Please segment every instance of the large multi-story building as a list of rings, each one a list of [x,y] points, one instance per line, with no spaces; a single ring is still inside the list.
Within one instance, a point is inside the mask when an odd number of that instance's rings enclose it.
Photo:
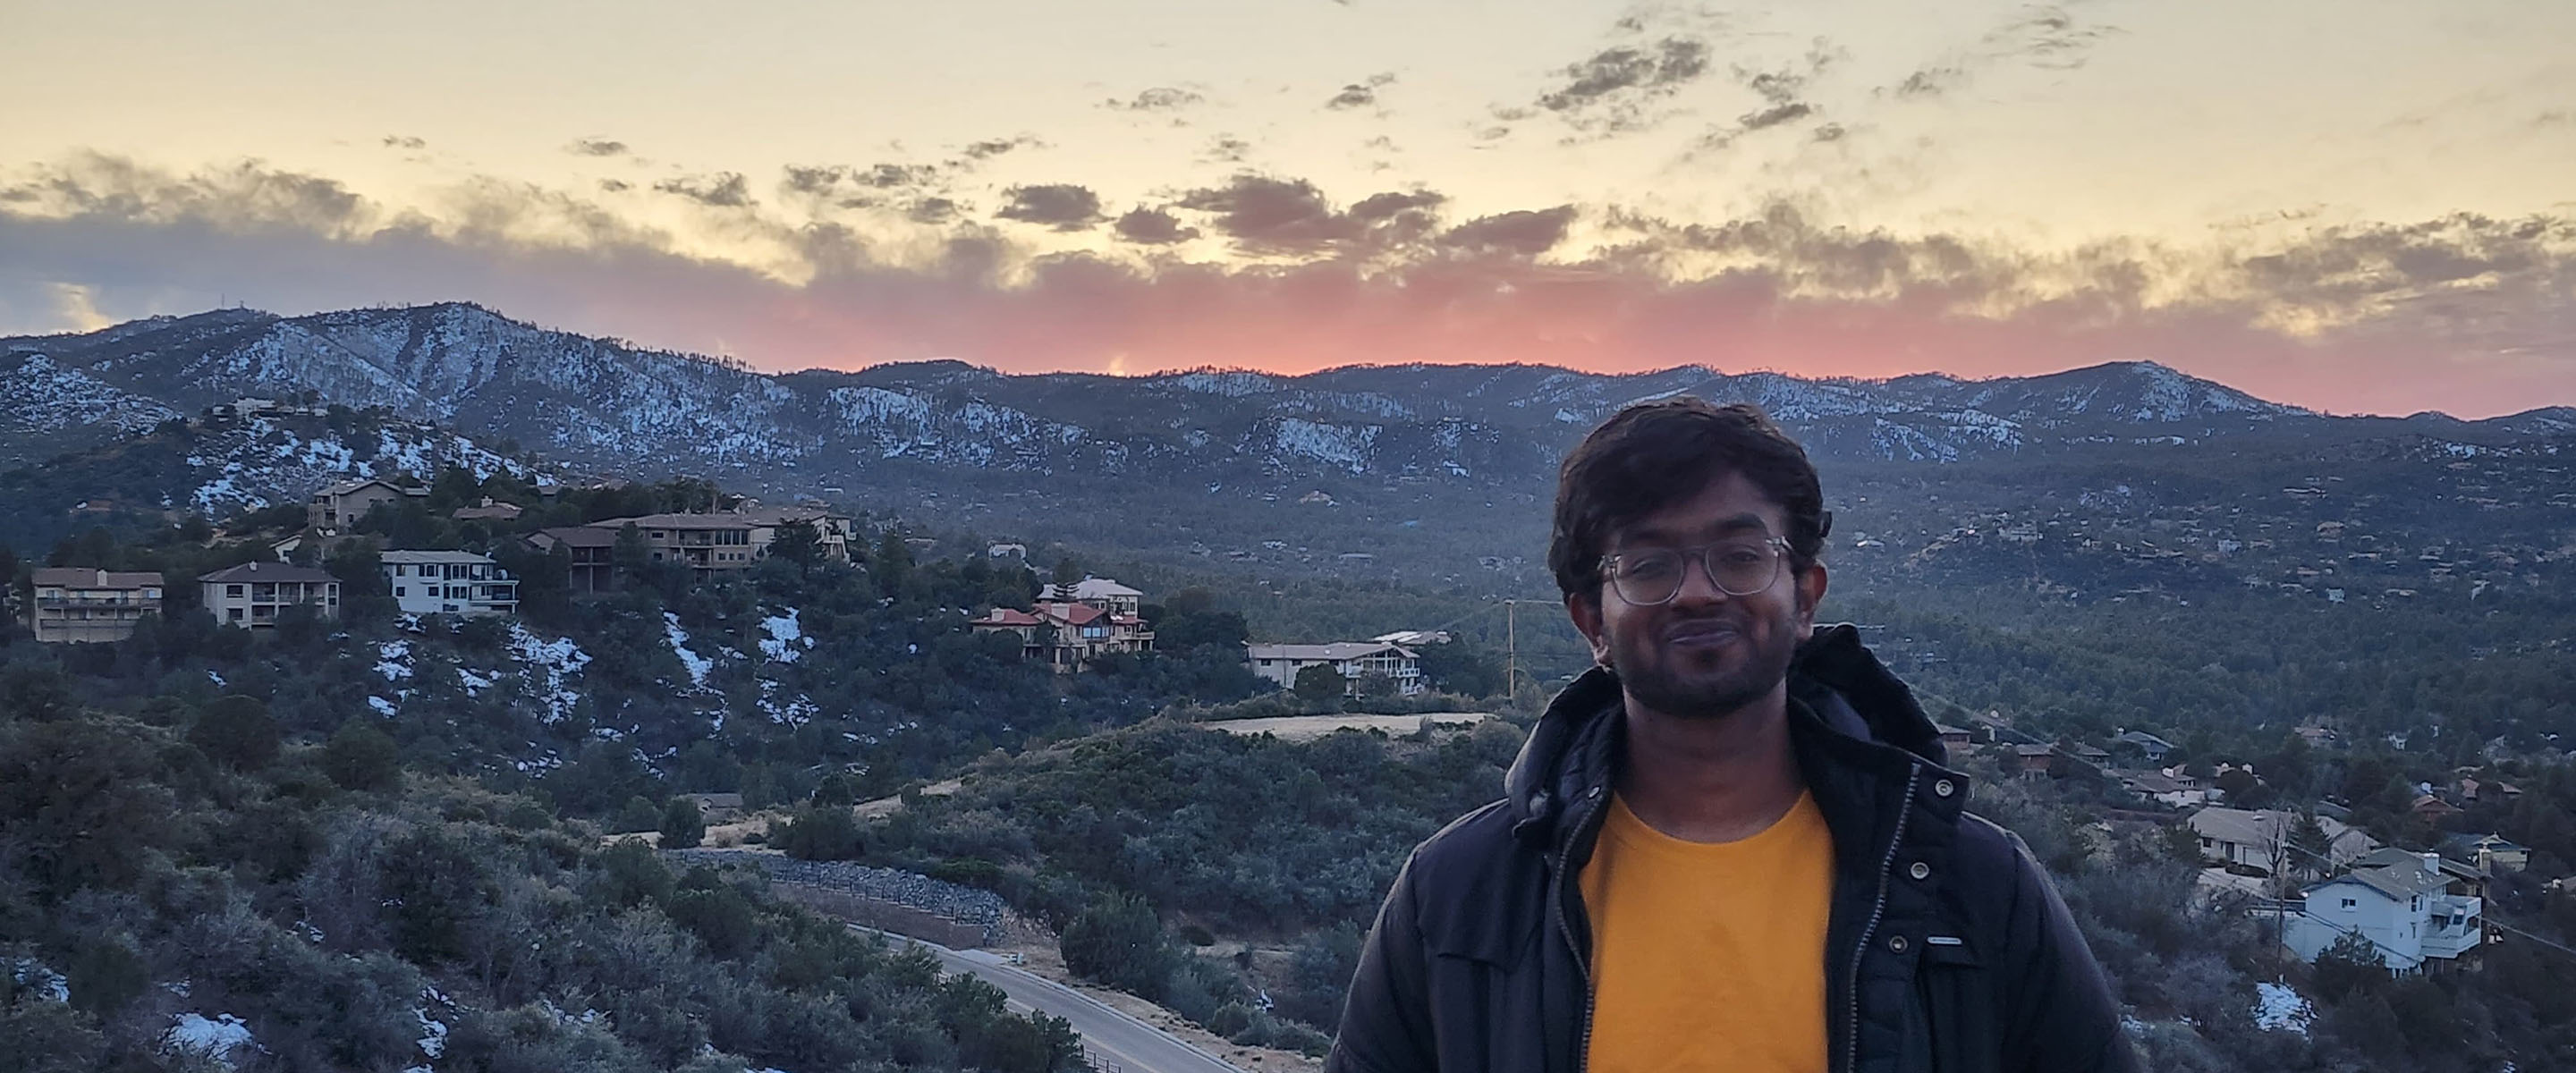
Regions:
[[[157,572],[120,572],[74,567],[37,568],[31,575],[33,598],[28,609],[28,620],[38,642],[114,642],[130,636],[143,616],[161,611],[163,575]]]
[[[218,623],[249,628],[272,628],[287,608],[299,606],[309,607],[319,618],[336,619],[341,611],[341,587],[338,578],[320,569],[275,562],[253,562],[200,576],[202,603]]]
[[[518,582],[488,556],[465,551],[387,550],[380,557],[392,594],[403,612],[417,614],[504,615],[515,613],[518,605]]]
[[[567,557],[569,589],[577,593],[593,593],[609,591],[615,586],[614,546],[618,537],[617,531],[582,526],[540,528],[523,538],[527,544],[538,552],[551,555],[559,550]]]
[[[2306,887],[2295,914],[2284,921],[2283,941],[2304,960],[2314,961],[2321,952],[2349,935],[2368,941],[2391,972],[2410,973],[2463,957],[2483,941],[2482,899],[2456,891],[2459,879],[2446,873],[2437,854],[2423,853],[2411,860],[2359,868]]]
[[[1391,680],[1399,695],[1416,695],[1426,690],[1416,651],[1396,644],[1375,641],[1316,644],[1247,644],[1247,661],[1256,675],[1283,688],[1292,688],[1300,671],[1313,666],[1329,666],[1345,680],[1345,696],[1359,696],[1371,675],[1382,675]]]
[[[657,514],[630,518],[615,518],[589,523],[589,528],[608,530],[613,536],[631,524],[642,534],[650,561],[685,563],[702,576],[718,571],[746,569],[765,558],[781,527],[802,522],[813,526],[821,554],[828,559],[847,559],[853,520],[813,508],[760,508],[730,512]]]
[[[1125,652],[1147,652],[1153,649],[1154,635],[1132,610],[1118,611],[1090,602],[1040,599],[1026,612],[1004,607],[993,608],[983,617],[969,622],[974,631],[986,633],[1006,632],[1018,635],[1025,659],[1042,660],[1059,673],[1077,671],[1097,656]],[[1104,589],[1094,589],[1095,595],[1114,605],[1120,601]],[[1106,585],[1136,598],[1142,594],[1109,581]]]

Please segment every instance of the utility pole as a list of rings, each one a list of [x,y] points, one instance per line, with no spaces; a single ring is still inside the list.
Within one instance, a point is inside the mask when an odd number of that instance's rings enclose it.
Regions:
[[[1512,704],[1517,705],[1516,626],[1516,600],[1505,600],[1507,612],[1507,692]]]

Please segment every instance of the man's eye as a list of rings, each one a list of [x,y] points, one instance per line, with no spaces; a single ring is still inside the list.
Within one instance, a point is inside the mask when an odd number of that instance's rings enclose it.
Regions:
[[[1678,559],[1668,554],[1658,554],[1626,560],[1626,573],[1633,578],[1654,579],[1669,576],[1677,566]]]
[[[1717,555],[1718,561],[1724,566],[1756,566],[1767,557],[1765,549],[1759,546],[1727,546],[1718,550]]]

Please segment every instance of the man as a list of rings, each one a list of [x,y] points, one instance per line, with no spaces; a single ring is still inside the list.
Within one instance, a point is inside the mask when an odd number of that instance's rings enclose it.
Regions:
[[[2017,837],[1963,811],[1968,780],[1948,768],[1933,725],[1848,626],[1813,627],[1828,577],[1818,557],[1829,526],[1816,474],[1802,450],[1755,408],[1686,398],[1631,407],[1609,419],[1563,463],[1549,562],[1597,665],[1554,699],[1506,777],[1505,799],[1460,819],[1419,847],[1397,880],[1365,945],[1327,1073],[1693,1070],[2055,1073],[2136,1068],[2114,998],[2061,901]]]

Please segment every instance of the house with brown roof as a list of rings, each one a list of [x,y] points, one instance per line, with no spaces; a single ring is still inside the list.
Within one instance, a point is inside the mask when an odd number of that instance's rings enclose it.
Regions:
[[[518,505],[506,502],[497,502],[489,496],[481,498],[479,505],[455,508],[450,517],[459,521],[481,520],[492,521],[509,521],[518,519],[524,511]]]
[[[163,599],[163,575],[158,572],[119,572],[77,567],[48,567],[32,570],[31,583],[33,597],[26,612],[37,642],[73,643],[123,640],[131,635],[144,614],[159,614]]]
[[[612,545],[616,534],[631,524],[643,535],[650,561],[686,564],[700,579],[721,571],[745,570],[765,558],[781,528],[801,522],[812,525],[823,558],[847,560],[854,524],[851,519],[812,505],[702,513],[669,513],[594,521],[588,527],[609,532]]]
[[[1029,612],[998,606],[968,624],[978,633],[1012,633],[1021,640],[1023,658],[1043,661],[1060,674],[1077,671],[1097,657],[1113,653],[1152,651],[1154,635],[1135,614],[1110,611],[1087,603],[1044,600],[1035,602]]]
[[[202,603],[218,623],[249,628],[272,628],[288,607],[309,607],[319,618],[336,619],[340,613],[341,582],[325,570],[276,562],[253,562],[200,576]]]
[[[411,498],[424,498],[429,494],[427,488],[399,486],[381,478],[364,478],[330,485],[314,493],[307,507],[307,522],[310,527],[327,534],[350,527],[379,505],[402,502]]]

